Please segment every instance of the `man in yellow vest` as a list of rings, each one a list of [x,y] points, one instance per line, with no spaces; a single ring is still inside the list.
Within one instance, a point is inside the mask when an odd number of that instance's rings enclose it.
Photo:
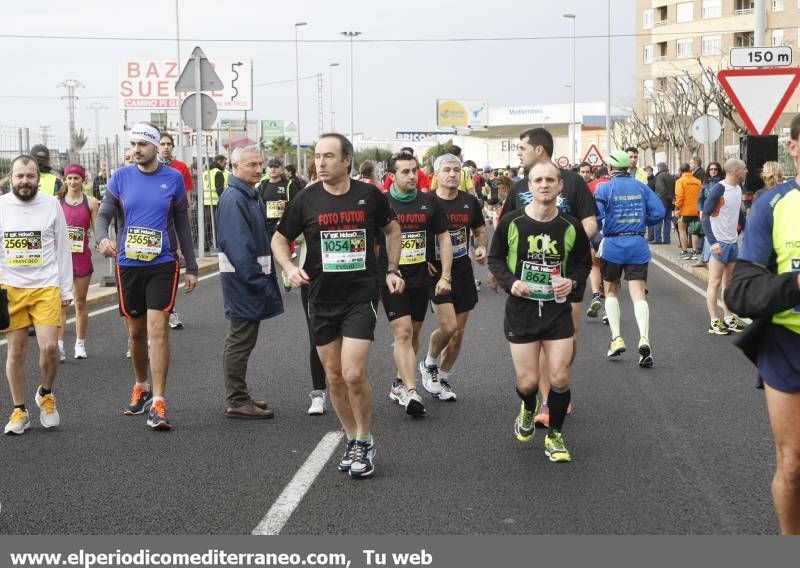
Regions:
[[[57,176],[52,173],[52,169],[50,165],[50,151],[44,144],[36,144],[31,149],[31,154],[37,162],[40,171],[39,184],[39,191],[48,195],[54,195],[60,191],[63,182]]]
[[[224,190],[228,186],[229,172],[226,168],[228,161],[226,157],[220,154],[215,156],[210,168],[204,172],[203,179],[204,190],[211,189],[211,192],[204,192],[204,205],[212,205],[216,206],[218,198]]]

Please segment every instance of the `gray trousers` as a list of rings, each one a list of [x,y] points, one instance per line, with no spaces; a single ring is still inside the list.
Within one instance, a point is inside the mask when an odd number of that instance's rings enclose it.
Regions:
[[[243,321],[231,320],[229,332],[225,342],[223,357],[223,367],[225,379],[226,395],[228,406],[241,406],[251,401],[246,381],[247,365],[251,353],[257,343],[260,321]]]

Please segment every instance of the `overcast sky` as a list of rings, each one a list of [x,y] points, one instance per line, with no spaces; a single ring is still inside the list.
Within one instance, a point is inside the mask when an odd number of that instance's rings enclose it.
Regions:
[[[487,98],[491,107],[569,102],[571,22],[561,16],[568,11],[577,15],[577,101],[605,100],[607,50],[605,38],[579,38],[583,35],[606,35],[606,3],[599,0],[564,0],[560,2],[509,0],[407,0],[401,3],[378,0],[297,0],[290,2],[179,0],[181,53],[184,60],[198,44],[210,58],[253,60],[254,84],[295,78],[294,22],[305,21],[308,25],[300,29],[300,40],[335,40],[330,43],[300,43],[300,76],[324,73],[325,128],[329,123],[329,63],[340,62],[333,77],[337,130],[348,130],[349,48],[338,33],[349,29],[364,32],[355,45],[355,130],[370,136],[390,136],[397,130],[434,130],[436,98]],[[177,50],[175,0],[140,0],[125,3],[105,0],[5,2],[2,33],[25,36],[21,38],[0,37],[5,82],[0,87],[0,126],[29,126],[34,144],[41,125],[50,125],[54,136],[67,136],[67,103],[56,98],[65,92],[55,86],[65,79],[76,79],[84,84],[77,106],[77,123],[93,140],[94,112],[87,107],[98,102],[109,108],[100,112],[100,136],[111,136],[122,131],[123,114],[116,98],[119,63],[131,59],[175,59]],[[612,1],[612,36],[628,35],[612,39],[612,97],[614,104],[629,104],[633,97],[635,0]],[[293,82],[255,88],[252,118],[295,120],[295,94]],[[304,142],[317,136],[317,81],[301,81],[301,123]],[[96,37],[157,38],[147,41],[37,39],[34,35]],[[546,39],[494,41],[443,42],[421,41],[384,42],[374,40],[430,40],[513,37]],[[129,120],[148,118],[147,111],[130,111]],[[283,40],[279,42],[249,42],[245,39]],[[221,115],[241,119],[241,111]]]

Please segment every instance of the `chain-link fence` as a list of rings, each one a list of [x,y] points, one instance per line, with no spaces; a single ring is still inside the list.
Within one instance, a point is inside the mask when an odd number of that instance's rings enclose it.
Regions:
[[[32,146],[43,143],[50,151],[50,160],[52,168],[56,172],[62,171],[70,163],[80,163],[93,176],[99,172],[101,166],[106,166],[110,171],[122,165],[125,148],[121,148],[118,137],[111,139],[107,138],[88,141],[84,147],[77,151],[70,152],[70,140],[66,137],[53,136],[48,134],[49,128],[30,129],[26,127],[0,126],[0,177],[6,176],[9,172],[10,163],[17,155],[29,153]]]

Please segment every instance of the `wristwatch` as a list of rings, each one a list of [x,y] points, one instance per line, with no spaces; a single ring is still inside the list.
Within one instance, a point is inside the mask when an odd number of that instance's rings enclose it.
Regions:
[[[395,268],[396,269],[387,270],[386,275],[392,274],[398,277],[399,278],[403,279],[403,275],[399,269]]]

